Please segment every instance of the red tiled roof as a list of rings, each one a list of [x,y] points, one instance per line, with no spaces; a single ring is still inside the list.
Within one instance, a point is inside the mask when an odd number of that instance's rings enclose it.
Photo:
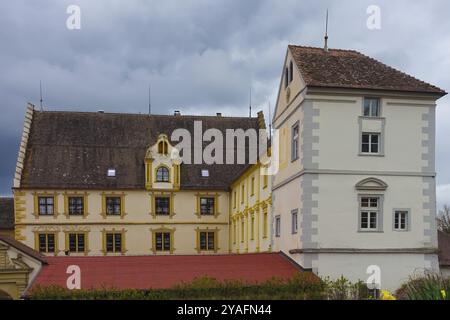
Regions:
[[[65,287],[68,276],[66,272],[68,266],[73,265],[79,266],[81,271],[81,287],[85,289],[100,288],[134,289],[167,288],[171,287],[182,282],[189,282],[198,277],[209,276],[221,281],[226,280],[241,280],[251,283],[263,282],[273,277],[277,277],[285,279],[289,278],[302,269],[280,253],[262,253],[260,254],[226,255],[162,256],[117,256],[87,257],[47,257],[48,265],[44,266],[34,282],[32,287],[39,285],[47,286],[52,285],[57,285]]]
[[[327,53],[323,48],[305,47],[301,46],[289,45],[289,49],[307,85],[313,87],[343,88],[350,89],[364,89],[377,90],[400,91],[435,94],[441,97],[447,93],[444,90],[415,78],[354,50],[348,50],[330,49]]]

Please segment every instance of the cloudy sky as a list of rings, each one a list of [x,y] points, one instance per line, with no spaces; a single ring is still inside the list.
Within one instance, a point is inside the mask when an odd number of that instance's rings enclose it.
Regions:
[[[326,7],[330,9],[330,47],[358,50],[419,78],[450,91],[450,2],[446,0],[425,1],[374,1],[228,0],[145,0],[70,1],[54,0],[25,1],[21,0],[5,0],[0,3],[0,146],[0,195],[9,195],[26,104],[29,101],[39,106],[39,80],[43,83],[45,109],[50,110],[83,110],[92,111],[147,112],[148,96],[148,84],[152,85],[153,112],[165,114],[180,110],[185,114],[213,114],[218,110],[227,115],[247,115],[249,87],[253,87],[253,105],[267,113],[269,100],[274,106],[281,68],[287,43],[322,47]],[[437,115],[437,146],[438,204],[450,203],[450,97],[439,100]],[[81,9],[81,30],[69,30],[66,26],[68,5],[78,5]],[[378,5],[381,9],[381,30],[371,30],[366,27],[368,5]]]

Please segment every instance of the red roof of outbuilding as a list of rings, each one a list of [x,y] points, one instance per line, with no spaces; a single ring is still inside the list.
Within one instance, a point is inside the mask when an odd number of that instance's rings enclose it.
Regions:
[[[73,265],[79,266],[81,271],[81,285],[82,289],[102,288],[133,289],[168,288],[183,282],[189,282],[198,277],[209,276],[221,281],[226,280],[242,280],[246,282],[255,283],[262,282],[277,277],[286,279],[291,277],[302,269],[280,253],[262,253],[261,254],[219,255],[137,256],[70,257],[47,257],[48,265],[45,265],[33,283],[33,287],[40,285],[46,286],[53,285],[65,286],[69,274],[66,273],[68,266]]]

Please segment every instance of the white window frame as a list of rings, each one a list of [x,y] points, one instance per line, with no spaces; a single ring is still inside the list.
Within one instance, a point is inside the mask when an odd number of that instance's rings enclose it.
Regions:
[[[281,219],[280,215],[277,215],[275,218],[275,237],[280,237],[281,233]]]
[[[393,229],[394,231],[403,232],[410,231],[411,222],[411,218],[410,209],[394,209],[393,212]],[[401,228],[401,223],[399,219],[398,223],[400,225],[396,226],[397,218],[397,216],[398,214],[405,214],[406,217],[405,218],[404,228]]]
[[[375,155],[381,154],[381,133],[375,132],[362,132],[361,135],[361,140],[360,149],[362,154]],[[364,135],[369,135],[369,140],[368,144],[369,148],[368,151],[363,151],[363,146],[365,143],[363,142],[364,138],[363,140]],[[372,152],[372,146],[374,143],[372,142],[372,138],[373,136],[377,136],[378,138],[378,140],[376,144],[377,146],[377,152]]]
[[[365,97],[363,100],[362,113],[363,117],[376,118],[380,118],[381,116],[381,99],[376,97]],[[370,102],[369,103],[369,114],[365,114],[365,109],[366,101]],[[374,110],[378,110],[376,114],[374,114]],[[376,102],[376,104],[373,103]]]
[[[358,232],[382,232],[383,222],[382,208],[383,208],[383,195],[360,194],[358,198],[359,205]],[[367,227],[362,227],[363,219],[363,215],[367,215]],[[375,223],[376,223],[375,227],[371,227],[371,220],[372,216],[375,216]],[[362,205],[363,199],[368,199],[368,206],[366,207]],[[375,198],[377,202],[376,207],[371,206],[372,202]]]
[[[296,209],[291,211],[291,220],[292,228],[291,230],[292,234],[297,234],[298,232],[298,210]]]
[[[291,131],[291,160],[292,162],[298,159],[299,157],[299,147],[300,129],[299,122],[297,122],[292,126]],[[294,132],[297,131],[297,133]]]

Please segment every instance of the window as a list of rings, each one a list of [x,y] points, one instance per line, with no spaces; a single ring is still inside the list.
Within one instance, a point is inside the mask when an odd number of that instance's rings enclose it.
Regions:
[[[293,81],[293,63],[294,62],[290,61],[289,72],[289,83]]]
[[[122,234],[120,233],[106,233],[106,252],[111,253],[115,253],[122,252],[123,245],[122,240]]]
[[[268,215],[267,210],[266,208],[263,212],[263,238],[266,238],[267,236],[267,221]]]
[[[159,215],[169,215],[170,213],[170,198],[168,197],[157,197],[155,198],[155,202],[156,214]]]
[[[287,88],[289,84],[289,71],[287,67],[285,69],[285,88]]]
[[[254,240],[254,229],[255,219],[253,215],[251,217],[251,240]]]
[[[85,252],[86,247],[85,244],[85,234],[83,233],[71,233],[68,235],[69,245],[69,252],[74,253],[78,253]]]
[[[108,169],[107,174],[108,177],[115,177],[116,175],[116,170],[114,169]]]
[[[209,251],[211,251],[216,250],[215,243],[216,239],[215,238],[215,232],[208,232],[204,231],[206,232],[200,232],[200,250]]]
[[[215,198],[213,197],[201,197],[200,200],[200,211],[201,215],[214,215],[215,213]]]
[[[69,211],[69,215],[84,215],[84,198],[82,197],[69,197],[68,199]]]
[[[366,117],[380,117],[380,99],[376,98],[364,98],[364,102],[363,115]]]
[[[409,222],[408,219],[408,211],[406,210],[396,210],[394,213],[394,230],[397,231],[407,231]]]
[[[253,175],[251,178],[251,193],[252,197],[254,195],[255,187],[255,178]]]
[[[237,200],[237,193],[238,192],[234,191],[233,200],[233,208],[236,208]]]
[[[298,212],[297,210],[293,210],[292,213],[292,234],[296,234],[298,230]]]
[[[168,153],[168,143],[165,141],[160,141],[158,144],[158,153],[161,154],[167,155]]]
[[[363,231],[374,231],[378,230],[379,208],[380,197],[361,197],[360,202],[360,229]]]
[[[55,234],[51,233],[40,233],[38,236],[38,246],[39,252],[44,253],[55,253],[56,249]]]
[[[244,203],[245,191],[244,185],[242,185],[241,188],[241,203]]]
[[[169,169],[166,167],[162,166],[158,168],[156,174],[156,181],[159,182],[169,182]]]
[[[298,149],[299,143],[299,125],[297,122],[292,128],[292,132],[291,151],[291,161],[294,161],[298,159],[299,155]]]
[[[201,172],[201,176],[204,177],[209,177],[209,170],[207,169],[202,169]]]
[[[235,220],[233,223],[233,243],[236,243],[237,237],[237,224]]]
[[[380,138],[380,134],[378,133],[363,133],[362,136],[362,142],[361,149],[362,153],[370,153],[375,154],[379,153]]]
[[[276,237],[280,237],[281,231],[281,221],[280,216],[276,216],[275,219],[275,235]]]
[[[155,247],[156,251],[170,251],[171,249],[171,233],[169,232],[156,232],[155,235]]]
[[[54,197],[38,197],[39,209],[39,215],[54,215]]]
[[[121,198],[119,197],[106,197],[106,214],[109,215],[121,215]]]
[[[245,223],[243,219],[241,222],[241,242],[244,242],[245,232]]]

